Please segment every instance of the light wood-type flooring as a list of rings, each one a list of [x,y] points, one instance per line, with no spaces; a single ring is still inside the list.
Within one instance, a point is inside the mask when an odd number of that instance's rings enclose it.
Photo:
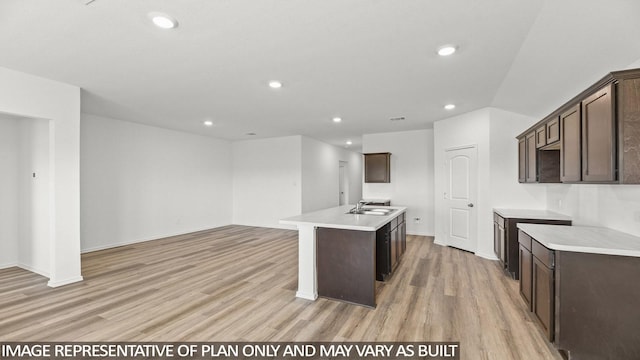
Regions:
[[[536,326],[519,296],[517,282],[504,276],[497,263],[456,249],[435,245],[430,237],[408,236],[408,249],[391,280],[378,286],[377,309],[323,299],[314,302],[296,298],[297,276],[297,231],[240,226],[236,225],[89,253],[82,255],[83,282],[56,288],[48,288],[44,277],[16,268],[0,270],[0,341],[460,341],[462,359],[561,359]]]

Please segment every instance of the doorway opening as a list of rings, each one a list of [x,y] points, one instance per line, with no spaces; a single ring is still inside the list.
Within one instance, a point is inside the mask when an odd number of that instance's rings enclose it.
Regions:
[[[339,195],[338,193],[339,200],[338,202],[339,206],[347,205],[349,201],[349,185],[348,166],[348,162],[344,161],[339,161],[339,187],[338,185]]]
[[[0,200],[0,261],[0,268],[18,267],[50,278],[51,256],[51,203],[52,185],[50,173],[50,127],[49,120],[23,117],[0,113]]]

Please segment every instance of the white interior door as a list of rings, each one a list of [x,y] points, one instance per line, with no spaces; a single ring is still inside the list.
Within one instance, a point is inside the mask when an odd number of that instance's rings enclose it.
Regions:
[[[446,178],[447,189],[444,195],[447,214],[446,219],[447,245],[469,251],[475,252],[477,247],[477,212],[476,208],[477,188],[477,150],[475,146],[451,149],[446,151]]]

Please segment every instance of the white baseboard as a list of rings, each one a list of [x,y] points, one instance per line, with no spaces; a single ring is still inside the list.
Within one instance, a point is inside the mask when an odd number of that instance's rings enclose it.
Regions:
[[[476,252],[475,255],[489,260],[500,260],[494,255],[496,254],[488,253],[484,253]]]
[[[4,264],[0,264],[0,269],[5,269],[13,267],[19,267],[18,263],[6,263]]]
[[[316,293],[309,293],[297,291],[296,293],[296,297],[314,301],[318,298],[318,294]]]
[[[434,237],[434,235],[433,233],[429,234],[431,233],[414,232],[410,232],[412,233],[407,233],[407,235],[422,236],[430,237]]]
[[[74,277],[62,280],[50,280],[47,284],[48,286],[53,288],[58,287],[77,282],[83,281],[83,277],[81,276],[78,276]]]
[[[20,263],[18,263],[17,266],[28,271],[32,272],[45,277],[49,278],[49,272],[44,270],[35,268],[26,264]]]
[[[232,225],[231,223],[226,225],[221,225],[192,230],[185,232],[176,233],[160,235],[155,235],[151,238],[136,239],[132,240],[109,244],[97,246],[81,249],[81,253],[86,253],[103,250],[124,246],[145,242],[157,240],[175,236],[184,235],[197,232],[214,229],[220,227]]]

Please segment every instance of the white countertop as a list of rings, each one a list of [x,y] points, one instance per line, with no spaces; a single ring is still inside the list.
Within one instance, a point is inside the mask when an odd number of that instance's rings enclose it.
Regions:
[[[375,231],[386,224],[399,215],[406,212],[406,207],[387,206],[383,207],[397,210],[386,216],[372,215],[346,214],[348,211],[355,207],[355,205],[346,205],[335,207],[321,210],[279,220],[280,224],[297,225],[302,224],[320,227],[366,231]],[[363,208],[376,208],[379,206],[363,206]]]
[[[573,219],[569,216],[551,211],[545,210],[518,209],[495,208],[492,210],[499,215],[505,218],[527,219],[546,220],[571,220]]]
[[[552,225],[528,224],[521,223],[516,226],[546,247],[553,250],[627,256],[640,257],[640,238],[629,234],[620,232],[612,229],[600,227]]]

